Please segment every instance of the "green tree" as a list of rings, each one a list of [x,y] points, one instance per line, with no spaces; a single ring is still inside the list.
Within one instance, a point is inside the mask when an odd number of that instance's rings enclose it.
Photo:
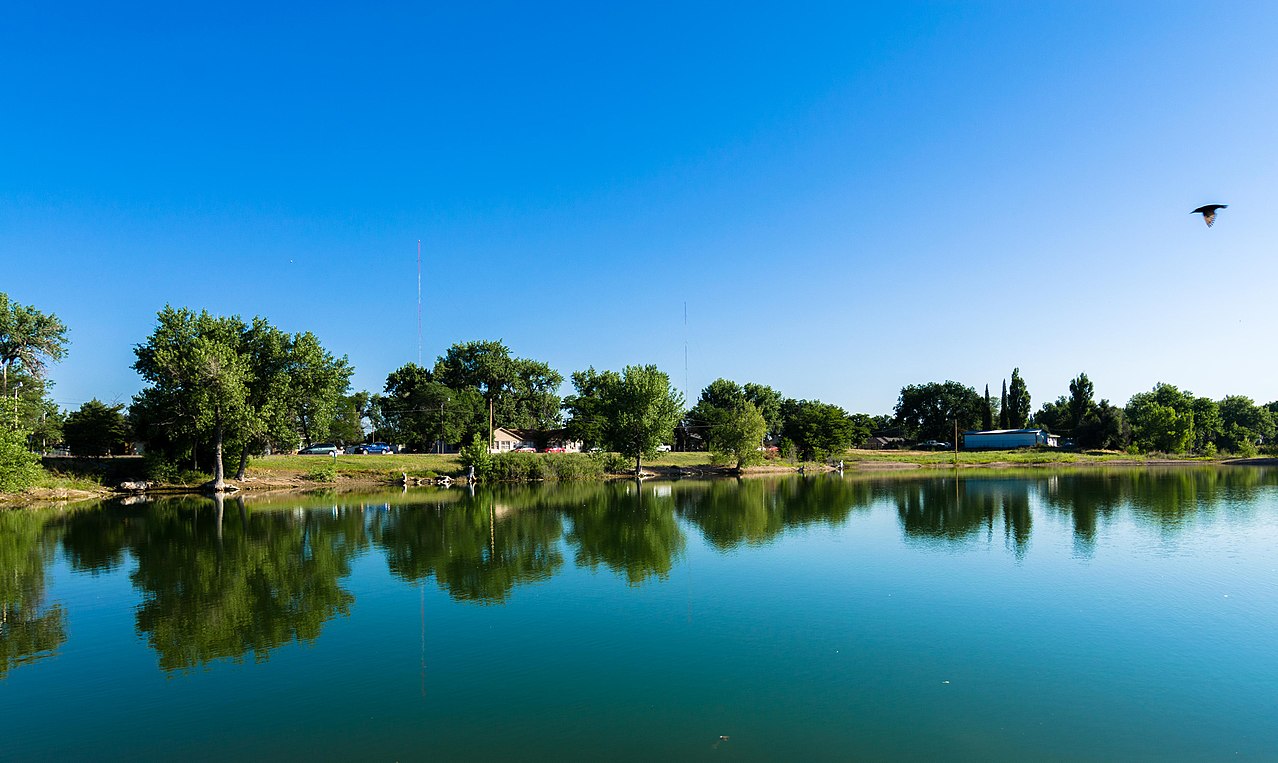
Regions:
[[[1009,423],[1008,392],[1006,378],[1003,382],[999,408],[999,429],[1009,429]]]
[[[1131,426],[1133,440],[1140,450],[1174,453],[1185,452],[1191,447],[1194,437],[1194,399],[1192,395],[1181,391],[1171,384],[1158,383],[1151,392],[1134,394],[1126,406],[1125,415]]]
[[[391,438],[418,451],[428,451],[438,437],[449,443],[461,443],[481,433],[487,441],[487,427],[485,401],[477,389],[466,387],[455,389],[442,384],[432,372],[413,363],[409,363],[388,375],[383,396],[379,401],[379,408]]]
[[[553,428],[560,424],[560,401],[557,391],[564,378],[543,362],[512,357],[508,348],[500,341],[471,341],[452,345],[437,361],[433,370],[434,380],[455,391],[472,389],[478,392],[493,412],[493,426],[524,428]]]
[[[78,410],[68,414],[64,427],[65,443],[72,453],[79,456],[99,457],[124,453],[129,441],[131,430],[122,412],[125,407],[121,404],[110,406],[96,399],[84,403]]]
[[[1275,436],[1275,420],[1273,414],[1265,407],[1256,405],[1251,398],[1239,395],[1231,395],[1222,399],[1218,405],[1221,423],[1220,447],[1224,450],[1235,453],[1253,452],[1256,444],[1261,441],[1268,442]]]
[[[60,360],[64,356],[67,343],[65,326],[55,315],[42,313],[33,306],[25,305],[12,301],[6,293],[0,291],[0,396],[9,397],[9,375],[16,365],[22,366],[32,377],[42,378],[48,362]]]
[[[717,421],[707,432],[707,442],[710,450],[722,458],[730,458],[735,459],[737,469],[762,461],[761,442],[767,431],[766,421],[753,403],[743,400],[736,407],[722,412]]]
[[[1008,392],[1008,428],[1017,429],[1026,427],[1031,411],[1031,399],[1024,381],[1019,373],[1019,368],[1015,368],[1012,374],[1010,386]]]
[[[640,472],[642,457],[654,457],[658,447],[669,440],[682,413],[684,401],[681,394],[671,387],[668,375],[658,370],[655,365],[627,366],[618,377],[609,378],[602,387],[599,413],[604,421],[603,436],[608,448],[635,460],[636,475]]]
[[[16,492],[31,486],[40,477],[41,469],[39,457],[28,449],[26,444],[27,432],[0,426],[0,493]]]
[[[1092,412],[1094,407],[1093,397],[1094,385],[1085,373],[1080,373],[1077,377],[1070,381],[1069,386],[1070,394],[1068,406],[1069,414],[1069,423],[1071,434],[1077,436],[1086,419]]]
[[[902,388],[895,410],[895,419],[907,439],[918,440],[932,439],[946,441],[953,439],[956,420],[961,430],[975,429],[981,421],[983,404],[981,396],[972,388],[953,381],[941,383],[929,383],[921,385],[910,385]]]
[[[1193,432],[1191,447],[1194,452],[1214,454],[1219,447],[1218,442],[1222,434],[1222,422],[1219,408],[1216,402],[1206,397],[1195,397],[1192,402],[1191,407],[1193,414]]]
[[[612,371],[597,372],[591,367],[583,371],[572,372],[571,379],[576,392],[563,400],[563,408],[568,414],[568,420],[566,425],[567,435],[570,439],[580,440],[586,448],[603,447],[607,444],[605,436],[606,415],[603,407],[605,390],[620,383],[620,375]]]
[[[986,431],[993,429],[993,406],[991,397],[989,393],[988,383],[985,388],[985,392],[983,398],[984,407],[982,413],[982,429]]]
[[[317,338],[310,331],[293,335],[289,348],[287,372],[289,376],[289,399],[299,431],[306,446],[327,439],[338,408],[344,395],[348,391],[353,370],[345,357],[337,358],[321,346]]]
[[[1071,431],[1070,418],[1070,399],[1062,395],[1054,401],[1044,403],[1032,418],[1032,425],[1052,433],[1061,434]]]
[[[782,416],[782,405],[785,399],[780,392],[768,386],[755,383],[746,383],[742,388],[747,401],[753,404],[765,421],[768,439],[779,440],[784,424],[784,420]]]
[[[869,419],[855,420],[841,407],[823,402],[791,399],[786,401],[783,407],[784,424],[783,437],[793,443],[801,457],[805,459],[824,459],[844,452],[859,440],[863,442],[869,433]]]
[[[177,310],[167,306],[159,313],[156,328],[146,343],[135,348],[136,361],[133,367],[157,392],[153,399],[163,401],[174,420],[182,419],[182,425],[212,444],[214,456],[213,490],[225,490],[223,455],[226,440],[244,431],[248,415],[250,370],[248,360],[241,352],[241,340],[247,326],[237,317],[215,317],[204,311],[198,314],[186,308]]]

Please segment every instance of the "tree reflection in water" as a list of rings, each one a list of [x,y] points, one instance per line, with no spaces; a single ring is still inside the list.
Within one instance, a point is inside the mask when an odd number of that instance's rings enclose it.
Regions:
[[[413,504],[387,513],[378,528],[378,542],[385,550],[391,573],[402,579],[413,582],[430,576],[455,599],[486,604],[503,603],[516,585],[549,579],[565,561],[557,545],[564,531],[560,512],[544,507],[526,491],[497,488],[482,488],[458,501],[438,504]]]
[[[317,639],[326,621],[349,614],[354,597],[340,585],[357,553],[373,544],[384,551],[392,575],[413,583],[430,577],[455,600],[483,604],[505,603],[517,587],[551,578],[564,566],[564,547],[572,548],[576,566],[608,569],[631,585],[666,580],[685,551],[690,527],[721,553],[772,542],[792,529],[813,525],[839,526],[882,501],[894,506],[905,537],[957,545],[1000,536],[1016,556],[1029,549],[1035,512],[1058,512],[1072,519],[1076,553],[1091,554],[1104,527],[1122,513],[1170,538],[1220,513],[1256,511],[1258,492],[1278,487],[1278,469],[1176,467],[1031,473],[1026,476],[995,472],[905,477],[863,476],[634,483],[593,483],[486,487],[473,491],[418,492],[410,496],[284,497],[255,499],[252,510],[242,501],[186,497],[132,506],[114,504],[70,513],[23,511],[0,512],[0,679],[14,668],[56,653],[68,638],[67,614],[59,603],[48,603],[46,575],[59,544],[72,572],[101,575],[136,564],[130,578],[141,596],[134,623],[167,670],[189,670],[217,659],[266,659],[275,647]]]
[[[629,585],[638,585],[649,579],[666,579],[685,546],[685,537],[676,520],[672,486],[668,484],[643,484],[635,482],[610,485],[570,505],[566,511],[572,522],[567,541],[576,547],[575,563],[579,566],[595,569],[602,565],[624,577]]]
[[[47,605],[46,600],[45,569],[52,561],[56,545],[56,528],[48,524],[46,513],[20,510],[0,510],[0,679],[5,678],[12,669],[53,655],[67,639],[66,612],[60,604]]]
[[[350,573],[350,559],[367,542],[361,516],[355,511],[247,510],[242,500],[233,500],[231,512],[220,495],[212,499],[191,497],[165,500],[148,506],[78,515],[69,522],[63,541],[68,558],[81,569],[96,571],[119,565],[121,547],[127,549],[138,563],[130,578],[143,597],[135,617],[137,631],[157,653],[164,670],[188,670],[218,659],[240,660],[251,652],[257,661],[267,659],[271,650],[291,642],[310,642],[318,638],[324,623],[336,616],[348,616],[354,597],[337,582]]]

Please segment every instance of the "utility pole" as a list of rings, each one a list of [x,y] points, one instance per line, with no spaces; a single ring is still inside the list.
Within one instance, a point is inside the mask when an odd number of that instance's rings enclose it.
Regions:
[[[489,450],[491,451],[493,447],[494,436],[493,417],[493,401],[490,397],[489,402]]]

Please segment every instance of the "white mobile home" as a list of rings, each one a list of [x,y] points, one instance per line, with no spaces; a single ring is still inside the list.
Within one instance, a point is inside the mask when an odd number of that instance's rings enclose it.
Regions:
[[[964,450],[995,450],[1042,446],[1054,447],[1058,445],[1058,437],[1040,429],[1016,429],[1010,430],[970,431],[964,433]]]

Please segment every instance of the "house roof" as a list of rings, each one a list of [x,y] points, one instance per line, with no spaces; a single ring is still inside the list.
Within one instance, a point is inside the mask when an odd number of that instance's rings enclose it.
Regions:
[[[1020,429],[988,430],[983,431],[979,430],[964,431],[963,435],[988,435],[1011,434],[1024,434],[1044,432],[1045,430],[1038,428],[1024,428]]]

